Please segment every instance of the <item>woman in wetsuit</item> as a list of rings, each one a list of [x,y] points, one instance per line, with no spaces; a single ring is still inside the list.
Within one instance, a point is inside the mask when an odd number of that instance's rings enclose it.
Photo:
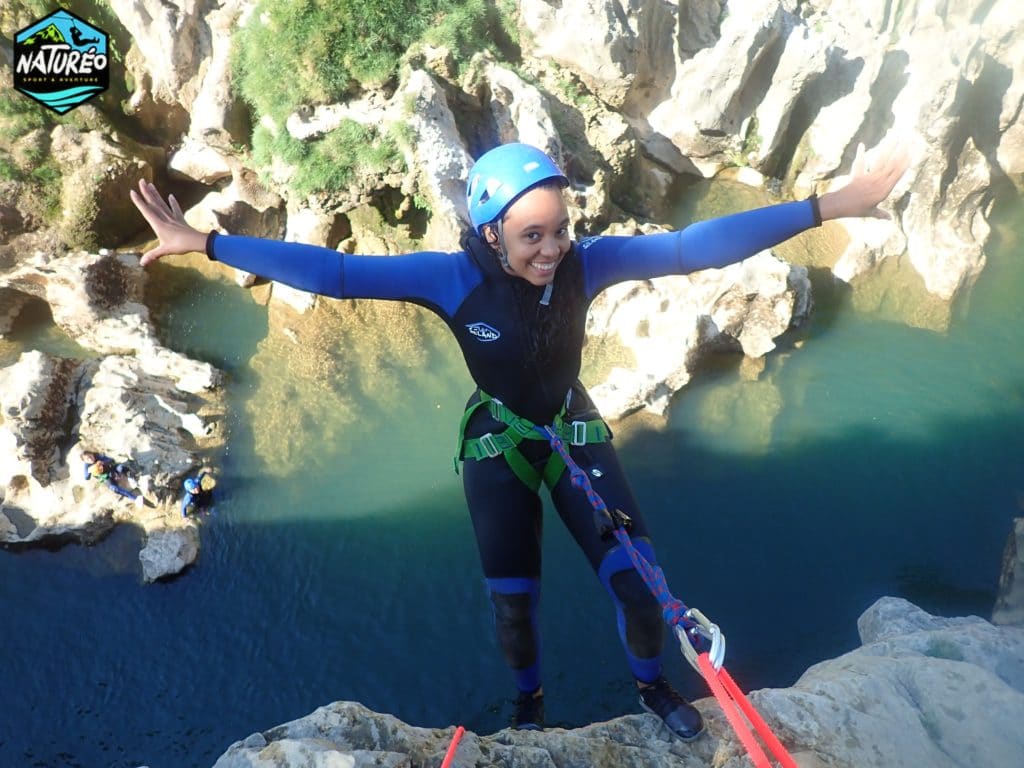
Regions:
[[[142,257],[143,266],[164,255],[204,250],[210,259],[311,292],[337,298],[366,298],[408,301],[426,307],[442,318],[457,339],[477,388],[469,400],[459,435],[465,494],[492,603],[498,639],[519,691],[513,723],[517,728],[543,728],[543,696],[537,616],[541,568],[541,484],[548,486],[556,511],[588,559],[615,604],[620,636],[645,709],[659,716],[676,736],[689,741],[703,730],[701,716],[662,676],[661,654],[664,633],[659,607],[615,539],[599,536],[587,496],[572,488],[567,472],[532,426],[553,425],[610,509],[622,510],[632,521],[631,535],[642,555],[656,563],[649,533],[615,454],[610,433],[578,379],[587,309],[597,294],[614,283],[726,266],[777,244],[825,220],[851,216],[888,217],[878,208],[907,168],[906,154],[894,148],[878,153],[870,170],[860,152],[848,185],[815,199],[776,205],[694,224],[679,232],[629,237],[595,237],[572,242],[563,192],[568,180],[546,153],[526,144],[507,144],[483,154],[472,167],[467,185],[467,206],[471,224],[457,253],[422,252],[385,258],[344,254],[322,247],[198,231],[188,225],[173,195],[167,201],[145,180],[130,195],[160,241]]]

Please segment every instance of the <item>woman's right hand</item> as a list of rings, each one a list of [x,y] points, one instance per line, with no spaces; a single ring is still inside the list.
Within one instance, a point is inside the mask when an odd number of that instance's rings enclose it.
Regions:
[[[158,240],[158,245],[143,254],[140,263],[143,267],[165,255],[195,252],[205,252],[207,235],[187,224],[180,206],[173,195],[169,195],[166,202],[153,184],[141,178],[138,191],[130,190],[130,198],[151,227]]]

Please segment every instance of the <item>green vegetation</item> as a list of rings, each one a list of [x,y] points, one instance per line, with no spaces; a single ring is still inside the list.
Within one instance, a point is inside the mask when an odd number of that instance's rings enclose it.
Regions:
[[[13,0],[9,3],[4,3],[0,8],[0,31],[6,39],[12,40],[15,34],[26,26],[56,10],[53,3],[48,0]],[[69,6],[72,11],[79,13],[73,7]]]
[[[446,46],[461,66],[480,50],[490,50],[500,58],[502,49],[515,48],[513,0],[425,0],[260,0],[247,25],[235,34],[232,61],[235,89],[254,111],[253,124],[259,126],[263,118],[270,118],[278,130],[257,126],[252,137],[254,159],[263,166],[277,158],[297,168],[290,187],[297,192],[329,191],[349,186],[356,176],[401,167],[400,142],[410,140],[396,130],[390,136],[348,121],[321,139],[305,143],[292,139],[283,128],[287,117],[299,108],[346,101],[366,89],[384,86],[395,78],[405,55],[423,45]]]
[[[756,158],[761,151],[763,139],[759,132],[759,126],[757,116],[753,115],[748,122],[742,144],[738,152],[734,151],[727,152],[727,164],[736,167],[750,167],[752,159]]]
[[[512,6],[506,1],[496,6],[483,0],[330,0],[261,0],[247,25],[238,31],[234,39],[233,62],[237,89],[260,117],[269,116],[279,123],[298,106],[339,102],[365,88],[382,86],[396,74],[402,57],[417,43],[448,46],[457,60],[468,60],[477,50],[495,50],[496,42],[507,38],[508,21],[502,14]]]
[[[63,124],[83,131],[103,128],[108,121],[117,124],[123,122],[124,115],[119,103],[128,95],[125,80],[112,74],[108,91],[82,107],[61,116],[30,99],[14,92],[0,100],[0,180],[18,182],[14,203],[31,226],[60,225],[62,235],[73,236],[73,244],[87,242],[92,233],[84,232],[87,224],[62,222],[63,209],[62,200],[65,170],[50,153],[49,135],[53,128]],[[130,37],[105,0],[64,0],[58,5],[49,0],[11,0],[0,5],[0,31],[9,41],[21,30],[62,7],[108,33],[108,56],[119,72],[123,70],[123,55],[130,43]]]
[[[581,109],[594,106],[595,100],[591,93],[585,88],[574,74],[559,67],[556,71],[557,83],[565,102]]]
[[[0,147],[10,148],[14,142],[36,129],[52,127],[55,123],[56,115],[30,99],[21,97],[15,98],[13,93],[10,98],[0,99]]]
[[[29,218],[51,223],[55,222],[60,213],[61,172],[55,161],[44,153],[44,143],[33,144],[28,135],[39,129],[49,131],[58,121],[58,117],[29,98],[12,98],[0,100],[0,180],[20,182],[19,207]]]
[[[294,139],[286,131],[275,135],[264,127],[256,128],[253,139],[253,156],[258,165],[269,166],[275,157],[297,168],[290,182],[291,189],[298,194],[307,194],[344,189],[353,183],[358,177],[386,170],[404,171],[404,157],[399,149],[397,137],[346,119],[340,126],[320,139],[305,142]]]

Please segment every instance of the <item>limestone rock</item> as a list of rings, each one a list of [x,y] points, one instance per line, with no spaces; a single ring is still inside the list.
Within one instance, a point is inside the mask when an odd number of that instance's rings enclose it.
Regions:
[[[9,448],[0,456],[0,460],[7,468],[3,474],[10,478],[14,476],[13,467],[24,467],[27,471],[25,480],[31,479],[44,488],[57,479],[61,444],[78,381],[82,374],[81,367],[72,361],[53,358],[37,351],[24,353],[15,366],[0,370],[0,427],[4,430]]]
[[[203,231],[215,230],[226,234],[244,234],[256,237],[281,238],[285,227],[285,217],[280,197],[264,189],[250,179],[248,172],[237,170],[232,173],[232,182],[221,190],[209,192],[202,200],[185,212],[186,222]]]
[[[170,528],[160,528],[149,531],[145,545],[139,554],[144,581],[152,582],[180,572],[197,559],[199,548],[199,540],[198,529],[193,525]]]
[[[220,145],[248,141],[251,129],[247,107],[236,97],[231,85],[230,61],[232,45],[232,34],[255,7],[253,0],[220,0],[208,11],[199,15],[199,20],[209,28],[210,52],[199,71],[201,77],[192,104],[184,104],[189,113],[189,137],[214,141]]]
[[[998,628],[979,618],[939,619],[898,598],[881,598],[859,620],[863,646],[840,657],[813,666],[792,688],[755,691],[748,696],[802,768],[855,765],[862,768],[927,766],[949,768],[965,765],[1015,765],[1024,747],[1024,736],[1016,726],[1024,715],[1024,629]],[[466,768],[550,768],[557,765],[648,768],[699,768],[750,765],[714,699],[696,701],[707,723],[707,734],[689,745],[669,738],[655,716],[631,715],[573,730],[551,728],[539,733],[503,730],[488,736],[466,732],[459,745],[454,764]],[[297,768],[309,765],[437,765],[451,740],[452,729],[416,728],[352,702],[335,702],[293,722],[251,736],[231,746],[213,768]]]
[[[1024,518],[1015,518],[1013,529],[1008,536],[1004,552],[997,599],[993,610],[992,623],[999,625],[1006,625],[1024,628]]]
[[[41,252],[0,273],[0,295],[12,298],[11,305],[21,308],[31,299],[48,302],[55,323],[96,356],[76,360],[52,357],[37,351],[23,353],[18,362],[0,372],[0,542],[18,547],[73,540],[92,543],[118,523],[129,522],[156,536],[148,545],[144,574],[147,581],[176,573],[195,559],[198,541],[193,522],[181,520],[178,505],[182,478],[200,465],[197,450],[216,447],[224,440],[220,428],[219,373],[208,364],[194,361],[158,343],[142,298],[144,274],[135,255],[85,252],[54,259]],[[129,464],[135,487],[147,500],[143,507],[86,478],[81,454],[90,449]]]
[[[741,128],[750,115],[758,95],[770,81],[793,19],[779,0],[753,0],[745,4],[743,14],[729,14],[720,22],[718,38],[713,46],[697,51],[692,57],[682,60],[682,52],[677,51],[678,62],[669,96],[650,112],[648,119],[653,128],[667,137],[709,177],[725,163],[727,150],[737,146]]]
[[[211,31],[203,19],[220,4],[212,0],[195,0],[177,5],[168,5],[155,0],[112,0],[111,8],[128,31],[145,65],[143,76],[135,76],[136,82],[148,82],[148,89],[156,100],[171,104],[179,104],[187,110],[191,107],[200,86],[204,61],[210,57],[212,48]]]
[[[545,151],[561,168],[565,163],[559,134],[554,124],[546,98],[536,87],[528,83],[508,67],[485,60],[480,60],[483,67],[478,74],[481,78],[487,94],[485,105],[495,126],[497,143],[521,142],[533,145]]]
[[[95,131],[80,131],[68,125],[57,125],[51,133],[50,152],[63,169],[67,169],[62,178],[61,202],[63,209],[60,226],[64,242],[77,248],[95,248],[101,245],[118,245],[136,232],[134,228],[125,229],[126,222],[142,222],[126,193],[141,178],[151,178],[150,169],[162,153],[155,148],[144,147],[123,136]]]
[[[787,179],[798,195],[825,190],[842,180],[858,143],[877,144],[888,131],[901,136],[913,149],[914,161],[907,179],[892,198],[899,225],[893,237],[880,238],[873,221],[842,221],[850,241],[835,274],[852,281],[886,258],[906,255],[932,294],[947,301],[972,283],[983,266],[993,179],[1020,174],[1024,43],[1009,31],[1024,25],[1024,7],[1011,2],[943,4],[924,2],[903,3],[896,13],[886,2],[756,0],[745,5],[742,16],[726,5],[716,23],[692,26],[692,33],[680,29],[675,44],[676,69],[669,95],[644,117],[655,134],[665,135],[704,176],[715,176],[725,164],[749,164],[767,176]]]
[[[416,169],[416,186],[427,199],[432,214],[424,240],[425,247],[443,250],[456,250],[462,228],[470,223],[466,207],[464,179],[468,177],[471,160],[464,146],[454,115],[447,102],[444,92],[429,74],[422,70],[414,70],[410,75],[403,90],[403,98],[412,99],[414,106],[407,120],[417,137],[409,166]]]
[[[617,337],[621,347],[632,352],[629,360],[607,360],[598,365],[604,372],[601,382],[590,390],[604,417],[616,419],[640,408],[663,414],[672,395],[688,383],[699,357],[709,349],[735,349],[752,358],[762,357],[775,347],[775,339],[808,317],[812,305],[810,284],[806,270],[783,263],[767,252],[720,270],[708,270],[688,276],[666,277],[654,281],[616,285],[600,294],[592,305],[587,329],[595,348],[587,353],[601,358],[601,337]]]
[[[614,109],[628,105],[639,112],[663,97],[672,81],[674,70],[672,30],[677,27],[676,15],[680,12],[670,4],[650,0],[626,3],[597,0],[569,0],[557,3],[528,0],[520,3],[520,24],[529,33],[523,37],[527,53],[533,58],[553,61],[577,73],[598,97]],[[566,44],[566,30],[573,30],[571,46]]]
[[[168,164],[168,169],[177,175],[209,185],[226,178],[230,178],[232,174],[231,165],[222,154],[208,144],[199,142],[191,138],[186,138],[181,147],[172,155]]]

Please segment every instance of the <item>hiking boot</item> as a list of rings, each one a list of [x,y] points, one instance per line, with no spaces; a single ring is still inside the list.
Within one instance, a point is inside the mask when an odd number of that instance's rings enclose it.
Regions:
[[[684,741],[691,741],[699,736],[704,728],[703,721],[699,711],[678,694],[663,677],[659,678],[649,685],[640,689],[640,703],[644,710],[659,717],[674,735]]]
[[[530,692],[520,692],[515,702],[515,711],[512,721],[513,728],[517,730],[544,730],[544,701],[542,693]]]

